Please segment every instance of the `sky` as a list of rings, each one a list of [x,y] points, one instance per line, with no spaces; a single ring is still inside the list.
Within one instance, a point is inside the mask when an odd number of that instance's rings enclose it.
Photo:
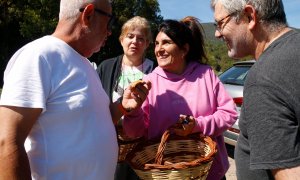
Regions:
[[[178,20],[184,17],[189,15],[197,17],[202,23],[210,22],[214,22],[213,13],[213,12],[210,7],[210,0],[158,0],[158,1],[160,5],[161,14],[164,18],[165,19],[176,19]],[[293,27],[298,28],[300,29],[300,0],[283,0],[283,2],[289,26]]]

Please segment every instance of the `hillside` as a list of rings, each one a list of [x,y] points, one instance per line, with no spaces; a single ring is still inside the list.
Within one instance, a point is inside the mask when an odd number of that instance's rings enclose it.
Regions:
[[[205,37],[206,51],[208,59],[208,64],[212,66],[215,69],[221,67],[221,71],[223,71],[229,68],[236,60],[233,59],[228,57],[227,52],[227,48],[223,41],[218,39],[214,37],[215,32],[215,28],[213,24],[214,23],[202,23],[203,29],[204,29]],[[252,59],[249,57],[245,58],[239,60],[247,60]],[[300,32],[300,29],[293,28],[296,30]]]
[[[232,66],[232,64],[237,60],[233,60],[233,59],[228,57],[227,52],[227,48],[225,44],[220,40],[216,38],[215,39],[214,33],[215,35],[215,28],[213,24],[214,23],[204,23],[202,24],[205,36],[205,40],[206,52],[208,59],[208,64],[212,66],[215,69],[221,68],[220,71],[223,71],[227,69]]]
[[[216,37],[215,39],[214,33],[215,35],[215,27],[213,23],[202,23],[202,24],[204,31],[206,39],[217,43],[218,42],[220,42],[220,39],[219,41]]]

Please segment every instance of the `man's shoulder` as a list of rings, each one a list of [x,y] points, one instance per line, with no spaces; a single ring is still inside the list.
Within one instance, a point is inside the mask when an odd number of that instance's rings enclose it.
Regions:
[[[30,42],[24,45],[22,48],[25,49],[29,47],[32,48],[32,47],[37,48],[34,50],[43,49],[41,48],[46,48],[46,47],[50,45],[48,44],[52,44],[53,40],[54,39],[50,36],[44,36],[42,37],[41,37]]]
[[[300,32],[297,31],[292,29],[293,30],[290,30],[285,33],[278,38],[278,40],[274,40],[279,42],[275,43],[274,44],[275,48],[277,43],[280,43],[283,45],[281,46],[279,46],[283,49],[289,49],[290,47],[291,45],[291,47],[295,46],[295,45],[300,45]],[[294,48],[300,48],[297,46]]]

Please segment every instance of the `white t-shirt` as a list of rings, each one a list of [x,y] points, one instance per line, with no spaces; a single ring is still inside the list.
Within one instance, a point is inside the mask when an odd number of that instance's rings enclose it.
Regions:
[[[31,169],[33,179],[58,179],[67,180],[98,179],[108,180],[113,178],[117,162],[118,148],[116,135],[109,108],[109,99],[102,87],[101,83],[97,74],[87,59],[79,54],[65,42],[52,36],[46,36],[28,44],[15,53],[8,64],[4,76],[4,85],[1,97],[0,104],[21,107],[42,108],[43,112],[33,127],[26,141],[26,150],[29,158]]]

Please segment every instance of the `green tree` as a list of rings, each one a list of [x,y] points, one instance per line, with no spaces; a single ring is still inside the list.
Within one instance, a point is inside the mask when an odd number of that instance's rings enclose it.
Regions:
[[[3,10],[0,16],[0,26],[1,30],[5,29],[8,34],[12,30],[18,32],[18,35],[21,36],[23,41],[30,41],[39,37],[46,34],[50,34],[53,31],[58,20],[59,4],[56,0],[29,0],[25,1],[1,0],[0,5],[1,9]],[[5,33],[4,36],[12,40],[14,37],[7,36]]]
[[[2,79],[3,72],[9,59],[15,51],[28,42],[45,35],[50,34],[53,32],[58,21],[59,5],[59,0],[1,0],[0,3],[0,49],[0,70],[1,74],[0,79],[0,86],[2,87]],[[122,49],[119,42],[118,38],[120,34],[120,30],[123,23],[132,17],[137,15],[145,17],[151,22],[151,26],[154,33],[162,19],[159,7],[157,0],[114,0],[112,5],[114,13],[118,19],[113,29],[113,33],[108,39],[105,47],[98,53],[94,54],[90,59],[98,64],[101,60],[115,56],[122,53]],[[149,49],[147,57],[154,59],[153,50],[153,46],[152,43]]]
[[[90,59],[98,64],[105,59],[110,58],[123,53],[123,50],[119,42],[119,36],[121,32],[121,28],[124,23],[129,19],[135,16],[141,16],[146,18],[150,23],[153,34],[154,35],[157,33],[158,25],[162,22],[163,18],[160,14],[159,4],[158,4],[157,0],[114,0],[112,4],[113,14],[117,17],[117,21],[114,26],[112,30],[112,35],[108,39],[104,48],[98,53],[93,55]],[[149,48],[148,48],[146,56],[151,59],[155,60],[153,43],[151,43]]]
[[[51,33],[54,29],[58,19],[59,4],[57,0],[25,0],[21,1],[11,0],[0,0],[0,10],[1,8],[0,17],[0,67],[1,77],[0,84],[2,88],[3,72],[9,59],[15,51],[28,42],[41,36]]]

